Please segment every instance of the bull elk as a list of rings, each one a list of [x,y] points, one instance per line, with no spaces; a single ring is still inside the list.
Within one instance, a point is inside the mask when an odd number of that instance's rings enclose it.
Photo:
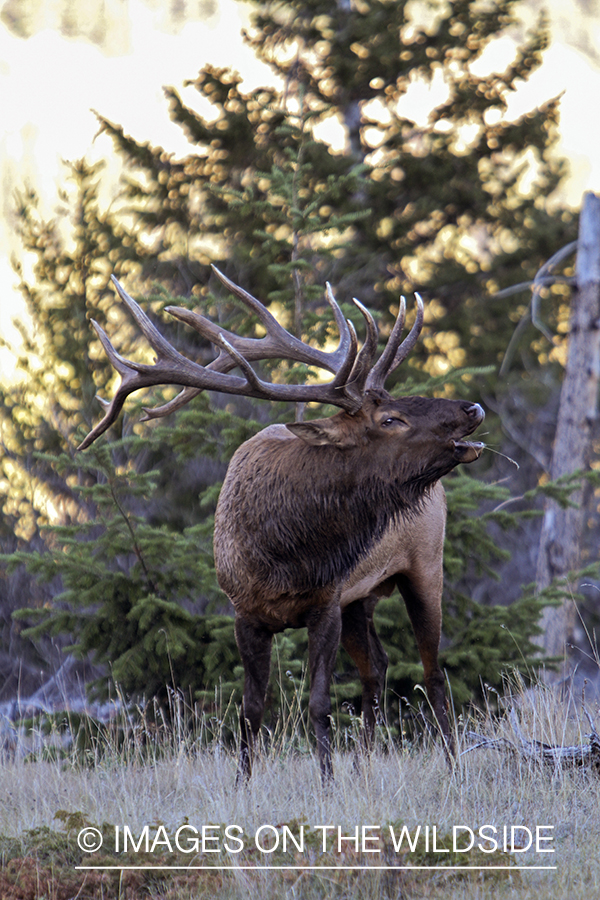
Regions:
[[[330,684],[340,641],[358,668],[362,686],[362,711],[367,741],[372,738],[388,660],[375,628],[372,615],[379,599],[399,587],[407,608],[420,653],[429,700],[447,746],[451,746],[443,676],[438,660],[441,625],[442,559],[447,504],[440,479],[459,464],[476,461],[485,445],[465,440],[484,420],[483,408],[472,402],[411,396],[394,399],[383,389],[386,378],[407,356],[418,339],[423,323],[423,303],[417,295],[417,320],[402,342],[405,314],[404,298],[386,347],[374,365],[379,333],[370,312],[354,300],[366,322],[366,338],[359,353],[354,328],[344,317],[327,285],[326,295],[340,333],[339,345],[332,353],[314,348],[288,333],[259,301],[214,269],[223,284],[258,316],[267,334],[261,338],[243,338],[218,327],[203,316],[183,308],[167,307],[168,312],[210,340],[221,352],[207,367],[186,359],[164,339],[138,305],[113,278],[117,292],[157,354],[154,366],[121,358],[98,323],[93,323],[110,361],[123,379],[103,417],[78,448],[85,449],[115,421],[129,393],[152,385],[173,384],[184,387],[178,396],[161,407],[145,410],[147,419],[163,416],[179,408],[204,389],[270,400],[330,403],[342,410],[329,418],[269,426],[239,447],[231,461],[216,509],[214,545],[217,580],[235,607],[235,634],[246,676],[240,716],[241,740],[238,780],[250,776],[253,748],[262,719],[269,676],[272,635],[286,628],[307,627],[309,641],[310,709],[323,779],[332,774],[329,734]],[[282,357],[327,370],[335,376],[330,382],[296,385],[263,382],[249,362]],[[242,375],[228,374],[237,367]]]

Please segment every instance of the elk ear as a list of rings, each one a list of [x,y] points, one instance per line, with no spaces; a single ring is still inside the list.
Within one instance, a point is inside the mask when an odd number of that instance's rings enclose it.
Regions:
[[[352,430],[345,427],[340,415],[306,422],[286,424],[287,428],[296,436],[310,445],[317,446],[331,445],[343,449],[348,449],[356,445],[356,437]]]

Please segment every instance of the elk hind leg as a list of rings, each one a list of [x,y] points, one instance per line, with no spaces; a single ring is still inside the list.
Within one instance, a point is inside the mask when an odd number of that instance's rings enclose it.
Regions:
[[[372,745],[388,664],[388,657],[377,634],[373,620],[373,610],[379,598],[373,594],[366,598],[352,602],[342,610],[342,628],[341,643],[357,667],[362,686],[362,708],[365,741],[367,748]]]
[[[240,714],[240,733],[241,739],[240,754],[236,784],[248,779],[251,774],[254,745],[261,725],[270,670],[272,634],[269,630],[247,618],[238,615],[235,621],[235,636],[245,672],[243,697]]]

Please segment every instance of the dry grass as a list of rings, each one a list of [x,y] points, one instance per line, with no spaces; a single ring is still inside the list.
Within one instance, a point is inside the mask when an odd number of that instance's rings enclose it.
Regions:
[[[482,898],[551,898],[577,900],[600,896],[600,780],[596,772],[555,771],[492,749],[462,752],[451,772],[440,748],[414,749],[383,745],[358,764],[352,751],[335,752],[335,784],[329,791],[322,788],[316,763],[310,752],[291,751],[283,738],[275,738],[256,766],[251,784],[235,789],[235,756],[218,736],[211,742],[192,740],[183,724],[173,733],[132,733],[126,745],[107,744],[83,767],[76,757],[48,762],[17,756],[0,764],[0,845],[4,866],[0,896],[17,900],[148,896],[184,900],[203,897],[242,898],[252,894],[266,898]],[[453,826],[467,826],[475,832],[483,825],[504,826],[550,826],[555,853],[484,853],[478,849],[463,854],[425,852],[423,834],[415,853],[394,853],[388,830],[391,823],[398,834],[403,823],[411,830],[435,825],[443,841],[451,837]],[[555,865],[556,870],[466,871],[299,871],[173,872],[81,873],[77,864],[108,864],[249,865],[299,864],[482,865]],[[513,691],[504,706],[517,710],[521,729],[529,739],[560,745],[584,743],[589,722],[573,699],[559,700],[547,689]],[[173,845],[175,830],[186,822],[200,831],[203,825],[222,826],[209,834],[219,840],[207,846],[220,853],[183,854],[162,845],[152,853],[114,855],[114,825],[127,826],[136,837],[147,824],[151,841],[161,824]],[[286,825],[298,836],[303,824],[307,841],[302,854],[259,853],[253,841],[259,827]],[[341,826],[343,835],[353,835],[356,826],[380,826],[380,855],[358,852],[346,841],[342,855],[337,850],[337,829],[328,833],[328,852],[321,853],[322,833],[316,825]],[[510,718],[484,713],[458,723],[461,731],[471,730],[490,736],[512,738]],[[76,835],[85,823],[104,829],[104,855],[79,852]],[[224,827],[238,825],[246,848],[238,855],[223,850]],[[274,837],[262,831],[266,845]],[[296,745],[304,746],[303,728]]]

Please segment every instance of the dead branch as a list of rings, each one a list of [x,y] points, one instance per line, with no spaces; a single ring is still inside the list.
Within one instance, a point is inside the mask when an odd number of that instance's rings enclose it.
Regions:
[[[554,337],[540,317],[539,310],[540,292],[543,287],[556,283],[575,284],[575,279],[557,275],[550,275],[551,271],[577,248],[579,241],[572,241],[560,249],[540,267],[533,280],[509,287],[495,294],[494,298],[505,297],[529,287],[532,293],[531,302],[527,310],[519,322],[508,345],[500,370],[500,376],[504,375],[511,363],[522,332],[530,321],[546,338],[553,345]]]
[[[509,715],[515,738],[514,742],[505,737],[489,738],[472,731],[465,732],[465,737],[473,744],[461,752],[461,756],[478,749],[488,749],[508,752],[523,759],[552,767],[556,769],[586,768],[600,775],[600,738],[589,712],[585,710],[592,732],[584,736],[589,740],[588,744],[576,746],[553,746],[537,740],[528,740],[521,730],[515,711],[513,709]]]

